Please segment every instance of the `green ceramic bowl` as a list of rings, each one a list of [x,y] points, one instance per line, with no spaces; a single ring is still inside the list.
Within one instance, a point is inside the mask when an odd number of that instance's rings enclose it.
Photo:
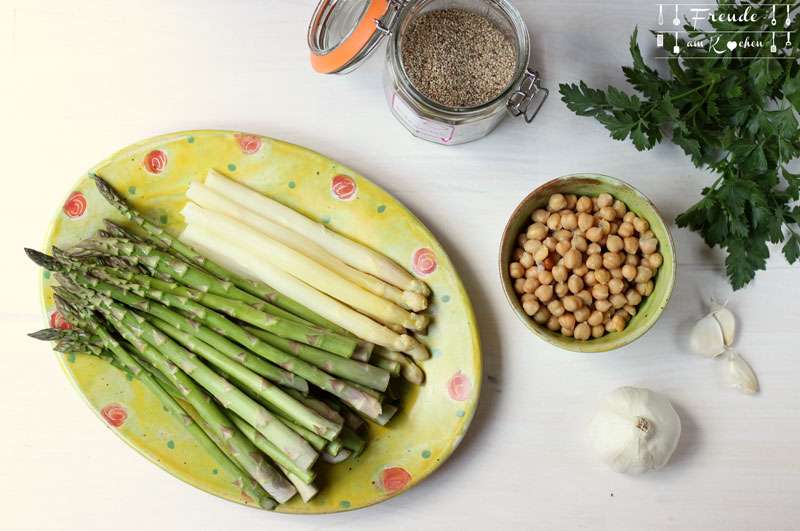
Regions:
[[[499,259],[502,286],[507,299],[518,317],[532,332],[549,343],[568,350],[583,352],[599,352],[612,350],[630,343],[650,329],[666,308],[673,289],[676,272],[676,255],[672,238],[666,222],[650,200],[629,184],[605,175],[582,173],[557,178],[539,187],[526,197],[513,212],[503,233]],[[509,275],[509,266],[518,235],[531,223],[531,215],[536,209],[545,207],[550,195],[557,193],[583,195],[595,197],[604,192],[610,193],[615,199],[623,201],[629,210],[646,219],[659,242],[659,251],[663,256],[664,260],[654,279],[654,289],[651,295],[644,298],[637,308],[637,313],[622,332],[607,333],[600,338],[583,341],[554,332],[537,323],[524,312]]]

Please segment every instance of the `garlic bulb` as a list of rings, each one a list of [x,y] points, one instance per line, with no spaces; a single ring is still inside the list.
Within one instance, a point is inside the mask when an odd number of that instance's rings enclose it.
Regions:
[[[591,420],[589,428],[594,450],[598,457],[618,473],[639,474],[662,468],[668,461],[676,447],[681,433],[681,423],[678,415],[667,398],[648,389],[631,387],[620,387],[608,394]]]
[[[727,363],[729,375],[731,379],[733,388],[745,394],[752,395],[758,390],[758,386],[755,374],[747,363],[741,357],[734,349],[728,349],[728,358]]]
[[[690,333],[689,340],[690,349],[696,354],[708,357],[715,357],[723,353],[726,347],[732,344],[734,337],[736,324],[734,314],[724,305],[719,305],[712,297],[711,304],[711,312],[696,322]]]

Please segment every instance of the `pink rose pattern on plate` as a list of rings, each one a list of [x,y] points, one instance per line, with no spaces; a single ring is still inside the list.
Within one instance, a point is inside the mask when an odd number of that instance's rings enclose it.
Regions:
[[[112,403],[105,406],[101,411],[102,416],[104,417],[109,424],[115,427],[119,427],[124,423],[128,416],[127,411],[124,406],[116,403]]]
[[[81,218],[85,215],[87,208],[87,201],[84,195],[80,191],[75,191],[67,199],[63,206],[64,213],[71,219],[77,219]]]
[[[414,252],[412,259],[412,266],[414,271],[421,276],[427,276],[433,273],[437,268],[437,258],[434,252],[428,248],[421,248]]]
[[[412,479],[410,473],[401,467],[390,467],[384,469],[380,474],[380,483],[384,490],[388,492],[396,492],[402,490]]]
[[[332,179],[331,186],[331,193],[334,198],[344,201],[348,201],[354,199],[357,193],[357,186],[353,179],[345,175],[337,175]]]
[[[253,154],[259,151],[262,145],[262,139],[256,136],[252,135],[239,134],[234,136],[240,147],[243,153],[248,154]]]
[[[449,380],[446,385],[449,396],[454,400],[460,402],[466,401],[471,396],[472,392],[469,381],[465,373],[459,370]]]
[[[167,153],[158,149],[149,152],[144,158],[142,164],[146,171],[152,174],[160,174],[166,167],[168,160]]]

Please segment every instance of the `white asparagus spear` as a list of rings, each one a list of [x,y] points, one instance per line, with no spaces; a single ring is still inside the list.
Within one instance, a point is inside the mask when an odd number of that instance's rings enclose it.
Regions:
[[[238,243],[215,231],[206,230],[195,225],[188,225],[179,239],[220,264],[232,270],[250,274],[263,281],[282,293],[363,339],[386,347],[390,349],[405,352],[418,361],[428,359],[430,355],[426,348],[410,335],[399,335],[369,318],[275,267],[267,261],[255,256]]]
[[[371,275],[349,266],[304,236],[277,224],[256,213],[241,206],[232,200],[200,182],[195,181],[190,183],[186,196],[202,207],[228,216],[244,223],[271,238],[297,251],[346,279],[378,296],[386,299],[407,310],[420,311],[427,308],[427,299],[420,293],[401,290]]]
[[[383,321],[397,324],[416,331],[423,331],[428,325],[428,316],[409,312],[390,302],[367,291],[336,274],[317,262],[239,221],[220,213],[205,209],[191,202],[187,202],[181,213],[188,224],[195,224],[203,228],[218,230],[224,234],[235,234],[237,240],[253,253],[289,274],[367,315]]]
[[[306,503],[318,493],[318,489],[313,482],[309,484],[304,483],[300,478],[282,466],[278,465],[281,470],[287,478],[295,487],[302,500]]]
[[[206,185],[233,200],[242,206],[288,229],[301,234],[315,242],[332,255],[355,268],[375,276],[403,290],[420,293],[426,296],[430,294],[430,290],[425,283],[413,277],[391,260],[369,248],[335,232],[286,206],[227,178],[211,168],[206,179]]]

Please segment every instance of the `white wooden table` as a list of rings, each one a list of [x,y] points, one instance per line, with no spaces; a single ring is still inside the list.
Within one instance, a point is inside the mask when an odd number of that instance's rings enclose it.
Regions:
[[[347,77],[317,75],[310,69],[304,34],[316,1],[111,1],[6,0],[0,4],[0,31],[3,272],[0,469],[0,511],[3,529],[411,529],[796,529],[800,488],[800,329],[797,325],[800,271],[776,253],[754,284],[732,296],[730,306],[739,319],[737,347],[758,374],[761,390],[754,398],[730,390],[724,361],[701,359],[687,352],[687,334],[692,321],[702,315],[709,292],[723,300],[730,295],[719,251],[709,251],[696,234],[673,227],[679,258],[677,285],[666,313],[649,333],[628,347],[601,355],[579,355],[555,349],[536,339],[514,317],[500,290],[496,261],[500,235],[510,212],[529,191],[550,178],[578,171],[605,173],[630,181],[650,197],[670,220],[697,200],[700,188],[712,181],[670,143],[640,154],[629,144],[611,140],[598,122],[573,115],[558,99],[557,83],[584,79],[596,86],[623,82],[620,65],[630,63],[626,45],[634,25],[655,27],[658,8],[642,1],[516,1],[531,30],[536,65],[553,94],[531,127],[508,119],[487,140],[445,148],[414,139],[390,117],[381,86],[382,54]],[[165,132],[220,127],[259,133],[303,145],[338,159],[387,189],[414,211],[442,242],[462,275],[479,321],[485,368],[483,394],[470,432],[449,461],[433,476],[405,494],[374,507],[336,516],[302,517],[264,513],[226,502],[185,485],[135,454],[89,411],[70,385],[47,347],[23,335],[41,327],[36,268],[23,256],[22,246],[39,246],[50,219],[72,182],[94,163],[129,143]],[[683,437],[666,469],[640,478],[617,475],[593,457],[585,426],[601,396],[619,385],[646,386],[670,396],[683,420]],[[654,46],[642,38],[646,55]]]

